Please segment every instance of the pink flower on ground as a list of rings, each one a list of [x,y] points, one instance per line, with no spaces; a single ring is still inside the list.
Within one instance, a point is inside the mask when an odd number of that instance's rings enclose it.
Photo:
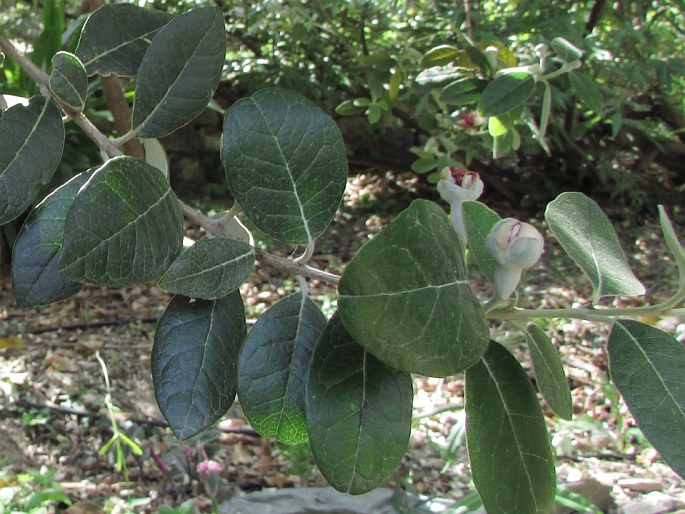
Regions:
[[[208,476],[212,474],[219,473],[221,472],[221,465],[216,461],[208,459],[203,460],[205,461],[200,462],[197,466],[197,473],[201,476]]]

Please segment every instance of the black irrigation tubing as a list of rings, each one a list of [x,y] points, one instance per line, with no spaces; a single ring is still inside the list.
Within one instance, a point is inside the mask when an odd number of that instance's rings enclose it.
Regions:
[[[69,331],[86,330],[105,327],[116,326],[131,325],[136,323],[149,324],[155,324],[159,321],[159,317],[146,317],[142,318],[121,319],[97,321],[63,325],[37,328],[26,330],[23,332],[34,335],[60,331]],[[246,322],[249,325],[253,325],[255,321],[251,319],[247,319]]]
[[[123,319],[97,321],[80,323],[38,328],[27,330],[25,332],[33,335],[37,335],[51,332],[64,331],[68,331],[87,330],[93,328],[100,328],[104,327],[128,325],[138,323],[150,324],[158,322],[159,318],[157,317],[147,317],[143,318]]]
[[[99,412],[74,409],[18,399],[6,406],[7,411],[35,409],[42,410],[46,409],[55,414],[72,415],[79,417],[96,419],[102,417],[107,417]],[[152,418],[128,418],[127,421],[140,425],[144,425],[163,428],[169,428],[169,424],[165,421]],[[257,438],[261,438],[261,435],[252,429],[248,428],[226,428],[216,427],[220,432],[234,434],[239,434]]]
[[[573,455],[561,454],[563,455],[558,455],[557,459],[563,460],[567,460],[575,462],[581,462],[587,459],[607,460],[620,461],[634,461],[637,457],[634,455],[625,455],[613,453],[582,453],[584,454]]]

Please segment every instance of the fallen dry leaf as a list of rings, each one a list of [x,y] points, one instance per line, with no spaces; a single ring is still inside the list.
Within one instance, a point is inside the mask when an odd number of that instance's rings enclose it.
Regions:
[[[68,357],[63,349],[57,349],[43,360],[43,365],[51,370],[65,372],[75,372],[79,370],[79,366],[70,358]]]

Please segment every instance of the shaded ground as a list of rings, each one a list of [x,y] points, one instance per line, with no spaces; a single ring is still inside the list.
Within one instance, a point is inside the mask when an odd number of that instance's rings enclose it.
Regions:
[[[24,311],[16,309],[6,278],[0,284],[0,431],[0,500],[3,487],[21,488],[16,473],[32,469],[55,472],[52,482],[61,486],[72,501],[90,500],[92,509],[71,512],[156,512],[160,505],[178,505],[191,498],[197,511],[210,510],[209,493],[215,489],[219,500],[256,489],[322,485],[326,483],[312,465],[307,446],[286,447],[252,434],[236,405],[201,446],[192,447],[178,444],[162,424],[151,387],[150,356],[155,320],[161,315],[170,295],[153,286],[128,290],[86,289],[72,299],[49,307]],[[671,512],[685,507],[685,485],[659,458],[636,429],[616,390],[608,384],[604,345],[608,328],[588,323],[558,321],[547,328],[561,352],[573,392],[575,418],[570,422],[549,421],[558,457],[559,481],[596,500],[605,512],[646,512]],[[426,495],[457,499],[472,492],[464,442],[463,385],[461,377],[440,380],[415,377],[415,422],[409,449],[396,477],[389,483]],[[342,210],[318,246],[312,265],[339,272],[355,250],[415,197],[435,197],[434,192],[411,175],[370,175],[352,177]],[[522,304],[537,307],[589,306],[590,288],[557,246],[550,242],[543,263],[528,274]],[[674,267],[653,220],[648,220],[641,226],[623,226],[620,232],[626,252],[633,257],[638,276],[650,287],[649,303],[668,294],[674,286]],[[252,320],[296,287],[294,281],[272,269],[258,268],[242,288],[248,312]],[[113,433],[103,405],[107,393],[97,351],[106,364],[111,385],[111,400],[121,411],[116,418],[119,427],[145,450],[141,457],[127,452],[127,473],[115,470],[114,451],[99,453]],[[310,282],[311,296],[329,315],[335,310],[335,291],[329,285]],[[521,336],[504,326],[492,328],[496,337],[527,363]],[[216,485],[200,479],[195,468],[207,455],[222,465],[221,478]],[[685,342],[684,319],[660,321],[658,325]],[[475,275],[474,288],[484,300],[491,293],[486,283]],[[650,510],[637,502],[655,499],[661,510]]]

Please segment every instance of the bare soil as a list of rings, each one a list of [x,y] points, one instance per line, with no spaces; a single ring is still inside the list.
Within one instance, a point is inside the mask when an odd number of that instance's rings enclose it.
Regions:
[[[150,373],[150,355],[156,321],[171,296],[154,285],[123,290],[86,288],[72,299],[43,308],[24,310],[16,308],[7,277],[0,284],[0,487],[19,487],[17,475],[30,468],[52,472],[74,505],[66,512],[156,512],[160,505],[176,506],[191,498],[196,512],[210,512],[212,485],[198,475],[196,466],[207,456],[220,463],[222,469],[215,493],[219,500],[259,489],[325,485],[325,481],[315,469],[306,446],[287,447],[253,434],[236,404],[202,445],[184,445],[175,441],[156,407]],[[642,437],[616,390],[609,384],[605,348],[607,327],[576,321],[555,321],[546,327],[565,362],[574,402],[574,419],[568,423],[550,417],[548,423],[558,457],[559,483],[594,500],[604,512],[674,512],[685,507],[685,482],[672,472]],[[431,497],[458,499],[473,491],[463,436],[463,378],[435,379],[415,377],[415,425],[407,455],[390,483]],[[342,209],[317,248],[313,265],[339,273],[358,247],[376,233],[415,197],[437,198],[433,190],[414,175],[389,173],[352,176]],[[614,305],[641,304],[665,297],[675,286],[675,268],[651,218],[639,227],[619,219],[620,235],[626,251],[650,291],[644,299],[615,299]],[[528,274],[520,302],[531,307],[589,306],[590,286],[552,241],[541,264]],[[258,267],[241,290],[251,320],[296,287],[296,281],[273,269]],[[144,450],[140,457],[126,451],[126,472],[115,469],[114,451],[99,452],[112,435],[111,423],[104,405],[107,393],[98,353],[106,364],[118,426]],[[527,364],[528,358],[521,335],[504,325],[493,327],[493,335]],[[329,315],[335,310],[335,290],[330,285],[311,281],[311,296]],[[684,319],[644,319],[685,340]],[[474,275],[474,288],[484,300],[490,293],[488,284]],[[656,497],[663,510],[649,510],[643,505]],[[525,211],[501,213],[526,217]],[[201,235],[193,226],[190,234]],[[679,219],[680,235],[685,226]]]

